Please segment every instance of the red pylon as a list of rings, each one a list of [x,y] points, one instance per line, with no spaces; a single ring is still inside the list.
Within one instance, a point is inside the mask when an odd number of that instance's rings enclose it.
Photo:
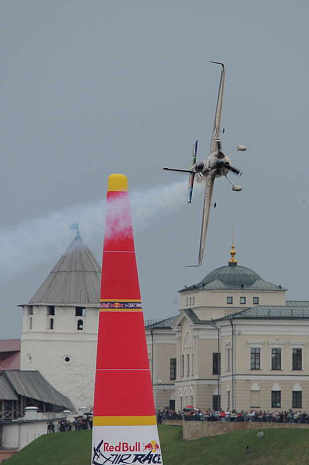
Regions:
[[[142,455],[147,456],[147,463],[162,463],[161,452],[157,429],[156,418],[146,341],[143,314],[137,269],[128,189],[126,176],[119,174],[109,176],[102,269],[101,304],[99,320],[93,422],[93,443],[92,464],[115,463],[133,463],[142,460]],[[136,459],[135,454],[141,455]]]

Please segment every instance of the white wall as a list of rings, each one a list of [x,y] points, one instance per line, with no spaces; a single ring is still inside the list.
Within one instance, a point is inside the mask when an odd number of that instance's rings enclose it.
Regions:
[[[42,435],[47,433],[47,420],[42,420],[40,421],[19,421],[8,423],[2,424],[2,447],[5,448],[16,449],[20,450],[31,442],[38,437]]]
[[[55,306],[55,316],[47,316],[47,306],[33,306],[33,315],[27,315],[27,306],[25,306],[23,317],[23,329],[21,341],[21,370],[38,370],[51,385],[71,400],[77,409],[84,406],[90,408],[93,404],[97,336],[98,326],[98,308],[86,308],[86,313],[84,317],[75,317],[75,307]],[[84,327],[82,331],[77,330],[77,319],[83,319]],[[49,329],[48,321],[50,317],[54,318],[54,329]],[[32,320],[32,329],[29,329],[28,323],[30,316]]]

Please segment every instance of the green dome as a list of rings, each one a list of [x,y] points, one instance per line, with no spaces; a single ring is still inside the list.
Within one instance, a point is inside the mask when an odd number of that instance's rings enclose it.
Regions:
[[[186,291],[184,292],[200,289],[211,290],[238,289],[266,291],[280,291],[287,290],[280,285],[278,285],[268,282],[261,278],[259,274],[252,270],[243,266],[238,266],[237,262],[230,261],[228,266],[223,266],[212,271],[201,281],[197,284],[184,288],[179,292]]]
[[[227,266],[223,266],[212,271],[201,281],[197,284],[184,288],[180,292],[185,292],[199,289],[212,290],[244,289],[254,291],[278,291],[287,290],[280,285],[276,285],[272,283],[268,282],[261,278],[259,274],[249,268],[242,266],[238,266],[238,263],[235,257],[236,252],[233,244],[230,253],[231,257]]]
[[[235,266],[228,265],[216,269],[211,272],[200,282],[200,286],[206,286],[211,283],[215,281],[220,281],[228,287],[245,287],[252,286],[257,280],[261,280],[261,277],[257,273],[250,269],[242,266],[234,265]]]

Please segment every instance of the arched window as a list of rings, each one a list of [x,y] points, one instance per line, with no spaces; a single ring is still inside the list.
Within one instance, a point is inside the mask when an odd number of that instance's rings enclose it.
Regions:
[[[187,332],[184,339],[183,346],[184,349],[192,348],[193,346],[193,342],[191,333]]]
[[[79,319],[77,322],[77,330],[83,330],[83,320]]]

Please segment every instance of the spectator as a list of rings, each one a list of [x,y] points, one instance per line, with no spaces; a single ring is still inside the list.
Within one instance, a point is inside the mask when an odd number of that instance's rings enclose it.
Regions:
[[[262,439],[264,436],[264,434],[262,430],[259,430],[257,435],[258,439]]]

